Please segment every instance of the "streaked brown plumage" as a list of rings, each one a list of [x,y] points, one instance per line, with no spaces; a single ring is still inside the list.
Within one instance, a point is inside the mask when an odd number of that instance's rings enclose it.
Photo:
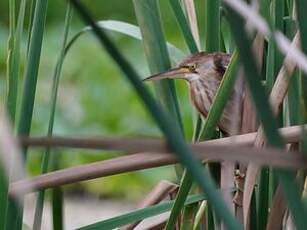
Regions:
[[[191,101],[199,113],[206,117],[211,106],[216,93],[230,60],[230,55],[225,53],[218,52],[214,53],[210,53],[200,52],[192,55],[183,60],[177,67],[162,73],[151,76],[144,80],[158,80],[167,78],[172,79],[183,79],[187,81],[189,86]],[[234,109],[241,108],[237,106],[242,103],[243,93],[242,86],[236,83],[232,94],[227,103],[222,116],[218,124],[219,128],[226,134],[230,135],[234,129],[240,129],[241,123],[241,113],[236,113]]]

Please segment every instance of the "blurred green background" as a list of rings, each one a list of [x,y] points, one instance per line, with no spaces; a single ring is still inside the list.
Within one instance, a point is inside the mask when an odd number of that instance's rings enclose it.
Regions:
[[[152,137],[161,137],[160,132],[125,79],[91,34],[87,34],[79,39],[69,52],[64,63],[60,84],[55,122],[54,134],[64,136],[94,136],[135,137],[141,136]],[[49,1],[47,20],[42,53],[31,135],[46,135],[49,116],[49,104],[51,92],[52,78],[62,38],[63,24],[66,4],[64,0]],[[176,180],[173,167],[161,167],[154,169],[130,173],[89,181],[67,186],[67,191],[74,192],[85,192],[104,197],[131,199],[138,199],[146,193],[159,181],[163,179]],[[97,1],[85,1],[97,20],[119,20],[136,24],[132,0],[107,0]],[[120,34],[110,33],[115,42],[127,58],[144,78],[149,75],[148,69],[141,42]],[[114,157],[121,153],[96,151],[58,149],[54,152],[60,160],[60,168],[64,168]],[[0,1],[0,92],[1,102],[5,100],[6,76],[6,49],[8,34],[8,1]],[[170,8],[168,1],[160,1],[163,25],[167,40],[188,53],[177,25]],[[187,88],[184,82],[177,81],[176,85],[187,139],[191,139],[192,131],[192,109],[189,103]],[[29,171],[32,175],[38,174],[40,170],[41,153],[43,149],[30,150],[28,165]],[[85,26],[78,20],[78,16],[74,15],[70,37]],[[28,31],[26,22],[23,40],[23,64],[25,60],[26,40]],[[199,21],[202,21],[202,1],[196,1],[197,7],[201,11]],[[23,87],[20,83],[19,95]]]

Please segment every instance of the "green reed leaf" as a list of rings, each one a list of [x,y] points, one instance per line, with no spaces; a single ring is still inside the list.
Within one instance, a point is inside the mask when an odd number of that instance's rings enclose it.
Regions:
[[[197,161],[193,155],[193,153],[185,142],[178,126],[176,122],[165,113],[156,102],[140,80],[140,78],[133,68],[126,60],[105,33],[104,31],[97,27],[95,23],[84,7],[79,1],[71,0],[74,6],[84,21],[93,27],[93,31],[99,40],[101,44],[118,65],[144,103],[148,110],[155,120],[164,134],[170,147],[176,154],[181,163],[187,168],[187,170],[199,184],[201,188],[205,193],[208,199],[221,219],[223,219],[228,229],[241,229],[240,225],[233,216],[223,200],[220,192],[216,188],[216,186],[206,169],[204,170],[201,164]]]

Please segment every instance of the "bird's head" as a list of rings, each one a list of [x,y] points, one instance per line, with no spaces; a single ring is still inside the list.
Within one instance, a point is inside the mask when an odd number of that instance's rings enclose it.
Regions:
[[[186,80],[190,82],[196,80],[200,77],[204,77],[212,75],[212,73],[217,73],[221,70],[221,76],[224,73],[229,61],[229,55],[222,53],[211,53],[199,52],[201,53],[194,54],[190,56],[185,59],[176,67],[161,73],[155,74],[144,79],[144,81],[149,81],[165,79],[182,79]]]

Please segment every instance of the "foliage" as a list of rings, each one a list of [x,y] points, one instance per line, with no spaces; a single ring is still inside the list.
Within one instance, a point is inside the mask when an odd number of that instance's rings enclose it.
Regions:
[[[113,228],[138,221],[171,210],[170,219],[165,223],[167,229],[174,229],[175,225],[197,229],[204,225],[209,229],[219,228],[236,229],[253,224],[259,229],[267,228],[282,229],[295,224],[297,229],[303,229],[307,210],[301,198],[307,192],[297,182],[304,184],[306,175],[304,169],[297,172],[273,167],[260,170],[258,165],[250,164],[242,174],[246,175],[243,194],[243,207],[225,201],[216,186],[225,187],[220,175],[222,170],[209,164],[210,172],[198,162],[186,140],[198,141],[202,127],[202,139],[210,139],[216,134],[216,126],[238,74],[244,75],[261,124],[255,143],[256,147],[266,147],[265,137],[269,145],[281,153],[286,144],[277,130],[278,126],[285,126],[306,122],[306,93],[307,60],[303,54],[307,50],[306,39],[302,39],[302,52],[294,44],[291,48],[286,36],[291,40],[300,29],[302,38],[306,38],[307,26],[303,9],[306,4],[303,0],[259,1],[259,8],[253,8],[244,1],[238,0],[211,1],[175,0],[94,1],[90,3],[77,0],[72,0],[75,14],[71,23],[68,16],[64,25],[66,2],[60,0],[50,1],[42,0],[30,1],[36,8],[31,16],[29,1],[8,0],[9,4],[0,1],[0,105],[6,105],[12,126],[18,135],[42,136],[46,135],[75,136],[137,137],[164,137],[169,147],[186,169],[181,178],[181,183],[175,200],[158,203],[170,194],[166,194],[149,207],[143,207],[136,211],[80,228]],[[183,56],[200,50],[211,52],[222,50],[232,51],[233,56],[205,123],[198,117],[196,126],[193,131],[193,111],[188,98],[188,90],[184,82],[169,80],[157,83],[154,87],[144,85],[141,80],[149,75],[166,70],[177,63]],[[176,182],[174,167],[167,166],[154,169],[147,169],[110,177],[88,176],[97,180],[79,182],[52,190],[53,216],[53,229],[63,229],[63,192],[85,192],[109,198],[138,200],[162,179]],[[80,149],[76,150],[48,147],[45,155],[41,154],[47,149],[34,149],[23,147],[25,163],[34,180],[50,170],[57,170],[120,157],[128,153],[117,151]],[[11,196],[6,199],[8,190],[7,181],[13,186],[19,183],[30,183],[32,179],[14,183],[4,178],[4,171],[0,181],[1,218],[0,227],[7,223],[7,228],[21,229],[22,209]],[[33,229],[39,229],[43,211],[45,191],[40,191]],[[59,42],[63,25],[66,32],[65,37],[74,41],[68,49],[64,50],[66,39]],[[254,35],[258,56],[256,61],[251,48]],[[226,192],[236,190],[236,194],[242,191],[237,187],[239,183],[233,183]],[[302,152],[305,147],[300,144],[291,146],[291,150]],[[190,19],[196,11],[196,22]],[[43,23],[47,11],[46,28]],[[196,38],[198,34],[199,27],[200,45]],[[241,70],[237,71],[237,64],[241,64]],[[5,146],[0,146],[1,155]],[[255,186],[257,177],[260,185]],[[256,43],[260,37],[262,43]],[[53,156],[49,162],[49,153]],[[239,178],[233,176],[234,182]],[[288,98],[284,100],[288,90]],[[281,192],[286,199],[281,198]],[[283,208],[277,208],[285,203]],[[191,8],[195,4],[195,11]]]

